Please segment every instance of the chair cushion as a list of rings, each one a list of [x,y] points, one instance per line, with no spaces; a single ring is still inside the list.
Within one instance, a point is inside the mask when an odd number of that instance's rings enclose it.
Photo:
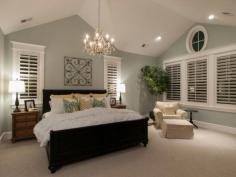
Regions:
[[[156,105],[156,107],[160,109],[164,114],[171,115],[175,115],[177,110],[179,107],[179,103],[177,102],[158,102],[157,100]]]

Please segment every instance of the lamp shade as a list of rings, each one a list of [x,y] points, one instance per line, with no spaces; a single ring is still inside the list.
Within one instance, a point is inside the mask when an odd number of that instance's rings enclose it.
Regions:
[[[14,81],[10,81],[9,84],[9,92],[12,93],[21,93],[25,92],[25,85],[24,81],[16,80]]]
[[[119,92],[124,93],[126,92],[126,88],[125,84],[119,84]]]

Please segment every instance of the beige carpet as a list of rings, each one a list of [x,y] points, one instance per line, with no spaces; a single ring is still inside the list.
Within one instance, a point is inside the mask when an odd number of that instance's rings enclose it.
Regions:
[[[203,129],[195,130],[195,136],[193,140],[173,140],[165,139],[160,136],[160,131],[150,127],[149,132],[149,137],[150,141],[146,149],[140,146],[117,152],[73,164],[65,166],[57,171],[55,174],[50,174],[47,168],[48,164],[46,154],[44,149],[39,147],[39,145],[34,140],[18,142],[14,144],[8,143],[0,145],[0,177],[44,177],[48,176],[65,177],[236,177],[236,136],[212,131]]]

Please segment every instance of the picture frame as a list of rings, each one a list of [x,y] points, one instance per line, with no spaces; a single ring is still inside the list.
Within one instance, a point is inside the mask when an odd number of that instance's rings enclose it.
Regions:
[[[26,100],[24,101],[25,105],[25,111],[27,112],[31,110],[35,109],[35,101],[33,100]]]
[[[112,106],[116,105],[116,98],[110,98],[110,105]]]

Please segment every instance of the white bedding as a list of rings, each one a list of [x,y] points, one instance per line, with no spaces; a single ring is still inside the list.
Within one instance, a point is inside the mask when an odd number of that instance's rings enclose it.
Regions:
[[[57,114],[49,112],[44,114],[44,118],[34,127],[34,133],[41,147],[46,145],[50,138],[50,131],[53,130],[61,130],[75,128],[84,127],[93,125],[97,125],[110,123],[126,121],[142,119],[143,117],[138,113],[134,111],[126,109],[101,108],[92,108],[82,111],[81,111],[70,113]]]

